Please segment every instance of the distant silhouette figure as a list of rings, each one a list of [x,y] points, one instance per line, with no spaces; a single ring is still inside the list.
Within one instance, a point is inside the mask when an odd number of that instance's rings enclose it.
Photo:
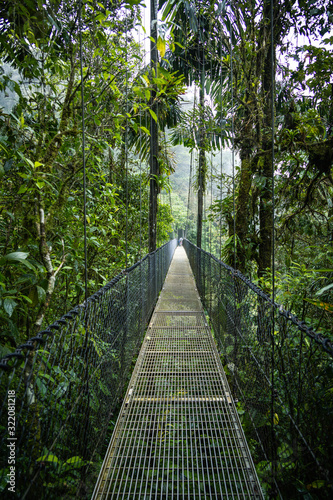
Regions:
[[[183,238],[181,237],[180,236],[179,242],[179,246],[182,246],[183,242]]]

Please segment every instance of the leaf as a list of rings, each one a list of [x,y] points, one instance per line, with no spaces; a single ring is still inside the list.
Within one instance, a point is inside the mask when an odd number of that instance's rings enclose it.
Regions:
[[[96,16],[96,20],[100,22],[103,22],[106,18],[106,16],[102,13],[98,13]]]
[[[30,159],[26,157],[19,151],[18,150],[18,154],[24,162],[28,164],[30,167],[34,168],[34,164]]]
[[[143,82],[149,86],[150,84],[150,83],[149,79],[147,75],[143,75],[141,78]]]
[[[144,132],[150,136],[150,132],[149,131],[146,127],[142,126],[139,127],[144,131]]]
[[[9,298],[5,298],[3,303],[4,309],[11,318],[12,315],[14,310],[17,305],[17,304],[14,300]]]
[[[141,2],[141,0],[126,0],[125,4],[127,9],[128,8],[129,8],[135,5],[139,5]]]
[[[0,259],[0,265],[2,265],[6,263],[7,262],[11,263],[12,262],[18,262],[23,264],[30,269],[34,271],[36,271],[36,269],[31,263],[26,260],[29,254],[30,253],[22,252],[13,252],[9,254],[8,254]]]
[[[316,300],[306,299],[306,298],[302,300],[304,300],[318,307],[319,308],[324,310],[328,312],[333,312],[333,304],[322,302],[318,300]]]
[[[46,293],[43,287],[37,286],[38,301],[42,303],[44,303],[46,299]]]
[[[36,460],[37,462],[39,461],[46,462],[44,461],[53,462],[59,463],[59,459],[54,455],[45,455],[41,457],[40,457]]]
[[[25,252],[21,252],[17,251],[18,252],[13,252],[8,254],[1,259],[2,260],[4,259],[9,261],[14,260],[20,260],[25,259],[27,258],[29,254]]]
[[[159,36],[157,40],[156,47],[159,52],[161,57],[164,57],[166,50],[166,41],[164,40]]]
[[[325,480],[317,480],[315,481],[309,485],[307,485],[307,487],[308,489],[313,488],[317,489],[322,488],[326,484]]]
[[[152,117],[155,121],[157,124],[157,116],[155,112],[149,108],[148,108],[150,113]]]
[[[36,380],[36,384],[42,396],[45,396],[47,392],[47,388],[44,382],[38,378]]]
[[[42,377],[46,379],[51,381],[52,383],[56,383],[55,382],[54,378],[49,375],[46,373],[44,374],[40,374],[40,377]]]
[[[172,75],[165,69],[159,66],[158,69],[158,76],[163,77],[169,81],[173,80],[172,79]]]
[[[76,464],[78,462],[82,463],[83,461],[81,457],[79,456],[75,456],[73,457],[69,458],[71,459],[66,460],[65,464]]]
[[[318,291],[317,291],[315,295],[319,296],[323,294],[325,292],[333,287],[333,283],[330,284],[322,288]]]
[[[22,298],[26,300],[29,304],[32,304],[32,302],[30,298],[24,295],[21,295]]]

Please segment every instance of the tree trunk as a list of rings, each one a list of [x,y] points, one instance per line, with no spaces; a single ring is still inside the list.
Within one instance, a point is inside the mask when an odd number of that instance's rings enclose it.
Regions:
[[[158,157],[158,125],[152,117],[150,117],[150,187],[149,210],[149,252],[156,250],[157,230],[157,205],[158,189],[157,178],[159,174]],[[158,52],[156,47],[157,37],[157,7],[156,0],[151,0],[151,67],[152,73],[155,72],[155,77],[157,72],[157,68]],[[155,102],[156,92],[152,90],[151,97],[151,108],[157,116],[157,103]]]
[[[266,178],[266,182],[261,193],[259,209],[260,223],[259,257],[258,276],[262,277],[267,269],[271,269],[272,241],[272,193],[271,168],[270,157],[268,157],[264,164],[262,171],[262,176]]]
[[[240,247],[237,253],[237,259],[236,264],[238,269],[243,273],[246,271],[246,251],[249,222],[249,200],[252,178],[251,152],[250,143],[251,139],[244,141],[240,154],[241,161],[241,165],[239,185],[237,201],[236,220],[236,232],[237,238],[240,244]]]
[[[197,225],[197,245],[200,249],[202,245],[202,234],[203,212],[203,200],[205,184],[205,165],[206,161],[205,154],[205,141],[204,116],[204,81],[205,83],[204,67],[201,72],[200,91],[200,107],[200,121],[199,144],[199,154],[198,177],[198,202]]]
[[[261,174],[265,179],[260,196],[259,216],[260,224],[259,252],[258,267],[258,276],[262,277],[267,269],[271,270],[272,262],[272,234],[273,228],[272,219],[273,215],[272,210],[272,155],[264,155],[264,162],[261,170]],[[269,33],[263,35],[266,40],[266,53],[264,61],[263,74],[263,100],[264,104],[263,136],[262,149],[266,151],[272,149],[272,90],[272,78],[271,43]],[[264,3],[264,19],[270,19],[270,1],[266,0]],[[270,29],[270,26],[266,27],[263,29]]]

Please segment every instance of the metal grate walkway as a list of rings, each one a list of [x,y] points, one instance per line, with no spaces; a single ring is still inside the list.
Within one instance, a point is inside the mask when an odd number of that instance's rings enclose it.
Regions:
[[[263,498],[258,480],[216,347],[206,320],[187,257],[183,248],[179,246],[176,251],[137,361],[121,411],[93,495],[93,499],[200,499]]]

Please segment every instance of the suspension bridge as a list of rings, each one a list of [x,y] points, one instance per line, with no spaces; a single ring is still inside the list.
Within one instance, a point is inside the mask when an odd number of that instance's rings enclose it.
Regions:
[[[164,498],[262,498],[257,477],[225,375],[206,319],[184,249],[178,246],[155,309],[140,353],[100,475],[93,498]]]
[[[91,297],[1,360],[1,463],[2,484],[8,488],[12,484],[18,498],[167,498],[297,498],[300,482],[320,492],[320,498],[329,498],[331,493],[331,471],[322,458],[331,445],[331,421],[323,416],[322,409],[330,406],[329,370],[332,364],[333,348],[331,343],[279,306],[241,274],[186,240],[183,248],[176,248],[176,240],[172,240],[122,273]],[[133,360],[139,353],[134,367]]]

